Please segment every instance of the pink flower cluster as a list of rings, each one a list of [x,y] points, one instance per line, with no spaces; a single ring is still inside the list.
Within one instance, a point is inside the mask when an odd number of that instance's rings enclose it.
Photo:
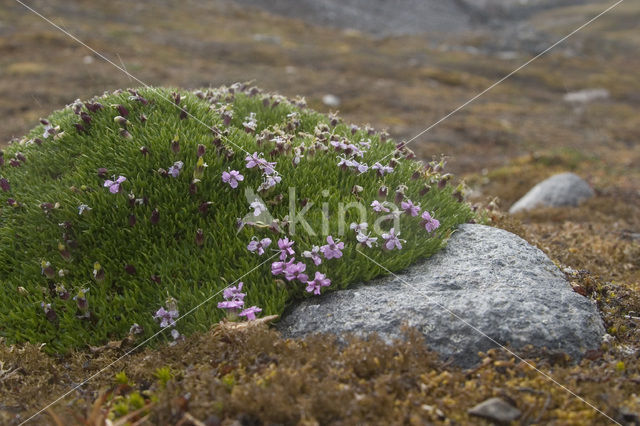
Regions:
[[[236,315],[244,317],[251,321],[256,319],[256,313],[262,312],[262,309],[256,306],[252,306],[243,310],[238,313],[238,311],[244,307],[244,299],[247,293],[242,293],[243,282],[239,282],[237,286],[228,287],[223,290],[224,301],[218,303],[218,308],[225,309],[232,315]]]

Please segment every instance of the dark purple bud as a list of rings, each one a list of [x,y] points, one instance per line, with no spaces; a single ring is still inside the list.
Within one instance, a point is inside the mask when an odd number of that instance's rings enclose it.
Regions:
[[[452,196],[460,203],[464,202],[463,201],[463,196],[461,192],[459,191],[457,191],[452,194]]]
[[[50,122],[48,120],[44,119],[40,119],[40,123],[43,125],[48,126],[46,125],[50,125]]]
[[[308,198],[304,198],[301,202],[301,207],[303,208],[307,205],[310,200]]]
[[[205,154],[206,150],[206,148],[204,145],[200,144],[198,144],[197,151],[197,157],[201,157]]]
[[[388,187],[384,185],[382,185],[379,189],[378,194],[379,198],[384,199],[388,196]]]
[[[120,136],[126,139],[132,139],[132,135],[125,129],[120,129]]]
[[[41,146],[43,142],[40,138],[35,138],[34,141],[38,146]],[[4,162],[2,158],[0,158],[0,166],[4,164]]]
[[[159,168],[158,171],[159,175],[163,177],[167,177],[168,175],[168,174],[167,170],[163,169],[164,168]]]
[[[79,309],[82,311],[84,311],[88,309],[88,302],[86,298],[84,297],[76,296],[75,298],[78,309]]]
[[[1,149],[0,152],[0,166],[4,166],[5,162],[4,155],[4,153]]]
[[[202,229],[197,229],[196,233],[195,240],[196,245],[200,247],[201,246],[204,244],[204,234]]]
[[[133,265],[129,264],[125,265],[125,272],[129,274],[130,275],[135,275],[136,273],[136,269]]]
[[[21,164],[17,159],[13,158],[11,160],[10,158],[10,163],[9,163],[11,167],[20,167],[21,165]]]
[[[147,120],[147,116],[145,114],[141,113],[139,117],[140,121],[143,123],[145,123]]]
[[[10,190],[10,185],[9,181],[5,178],[0,178],[0,188],[5,192],[11,191]]]
[[[223,122],[223,123],[225,126],[229,126],[231,123],[232,118],[230,114],[226,112],[222,114]]]
[[[140,153],[145,156],[149,153],[149,149],[145,146],[142,146],[140,149]]]
[[[23,153],[19,152],[15,154],[16,159],[17,159],[22,162],[26,162],[26,158]]]
[[[12,198],[8,198],[7,201],[7,203],[8,205],[14,207],[12,206],[17,206],[17,202]]]
[[[122,105],[117,105],[116,108],[121,117],[128,117],[129,113],[128,109]]]
[[[197,186],[195,182],[191,182],[189,187],[189,191],[191,195],[195,195],[197,192]]]
[[[156,207],[152,213],[150,218],[150,222],[154,225],[158,224],[160,219],[160,214]]]
[[[62,258],[66,261],[70,261],[71,259],[71,255],[69,251],[68,251],[63,245],[61,249],[59,249],[59,252]]]
[[[420,190],[419,194],[422,196],[426,195],[430,190],[432,188],[427,184],[425,184]]]
[[[208,201],[209,202],[205,202],[201,203],[198,209],[200,213],[204,215],[205,214],[208,212],[209,206],[213,204],[212,202]]]
[[[46,212],[54,208],[54,206],[52,203],[46,202],[40,204],[40,208]]]
[[[173,154],[178,154],[180,150],[180,145],[178,140],[176,139],[175,139],[171,141],[171,150],[175,153]]]
[[[86,132],[86,130],[84,126],[80,123],[74,123],[74,127],[75,127],[78,133],[82,133]]]
[[[398,161],[394,158],[392,158],[389,162],[389,166],[395,169],[397,167],[398,163]]]
[[[350,129],[352,135],[354,135],[359,129],[360,128],[356,125],[355,124],[351,124]]]
[[[114,122],[121,126],[126,126],[128,122],[128,120],[123,116],[122,116],[119,115],[114,117]]]
[[[220,138],[219,137],[215,137],[212,142],[212,143],[215,147],[220,148],[222,146],[222,142]]]
[[[412,174],[411,178],[412,180],[416,180],[420,178],[421,177],[421,173],[420,171],[416,171]]]
[[[181,111],[179,117],[182,121],[183,120],[188,118],[188,114],[186,110],[183,108],[181,108]]]
[[[131,194],[128,194],[128,199],[129,205],[132,209],[135,205],[136,199],[134,194],[133,193],[129,193]]]
[[[404,191],[400,190],[396,190],[395,195],[395,200],[396,204],[400,203],[404,198],[405,194],[404,195]]]
[[[134,214],[130,214],[129,216],[128,223],[130,227],[134,227],[136,223],[136,216]]]
[[[172,95],[174,101],[176,105],[179,105],[181,100],[181,95],[179,93],[173,92]]]
[[[92,120],[92,119],[90,115],[83,111],[80,113],[80,117],[84,123],[85,122],[86,124],[90,124]]]
[[[98,168],[97,173],[100,178],[104,178],[106,177],[108,172],[107,168]]]
[[[57,321],[57,315],[53,308],[52,308],[50,304],[45,304],[42,301],[41,305],[44,311],[46,317],[48,321],[53,322]]]
[[[151,281],[157,284],[160,284],[161,282],[161,277],[158,275],[152,275],[150,278]]]
[[[85,102],[85,107],[91,112],[95,112],[103,108],[103,106],[99,103],[98,102],[92,103],[87,102],[86,104]]]
[[[452,176],[449,174],[444,174],[438,183],[438,187],[441,189],[445,187]]]

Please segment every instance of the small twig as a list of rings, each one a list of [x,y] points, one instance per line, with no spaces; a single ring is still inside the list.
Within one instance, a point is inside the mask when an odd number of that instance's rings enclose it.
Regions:
[[[176,425],[176,426],[180,426],[188,424],[192,424],[196,426],[207,426],[202,422],[187,412],[185,412],[183,416],[180,420]],[[185,422],[190,422],[188,423]]]

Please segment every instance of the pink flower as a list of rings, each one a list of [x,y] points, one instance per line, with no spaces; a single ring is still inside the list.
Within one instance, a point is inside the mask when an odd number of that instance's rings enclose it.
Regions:
[[[350,224],[350,229],[356,231],[354,232],[359,233],[368,229],[368,224],[367,222],[357,223],[355,222]]]
[[[247,320],[251,321],[256,319],[256,313],[262,312],[262,309],[256,306],[252,306],[252,307],[246,309],[242,311],[239,315],[239,316],[243,316],[247,318]]]
[[[225,171],[222,174],[222,181],[229,184],[234,189],[238,187],[238,182],[240,182],[244,180],[244,176],[239,173],[238,171],[234,170],[230,170],[229,172]]]
[[[285,278],[289,281],[296,279],[305,284],[308,280],[308,276],[303,272],[306,270],[306,266],[302,261],[297,263],[287,264],[284,271],[285,275]]]
[[[357,241],[362,245],[370,248],[377,244],[377,237],[371,237],[370,234],[365,234],[362,232],[358,231],[357,235],[356,236]]]
[[[426,210],[421,216],[423,220],[421,223],[425,228],[430,233],[434,231],[440,226],[440,221],[432,217],[430,213]]]
[[[223,297],[228,300],[235,299],[243,300],[245,296],[245,293],[242,293],[243,282],[239,282],[237,286],[229,287],[225,288],[223,291]]]
[[[271,239],[267,238],[265,238],[261,240],[254,239],[249,243],[247,247],[250,252],[257,252],[257,254],[261,256],[265,253],[264,249],[268,247],[271,243]]]
[[[406,213],[413,217],[417,216],[419,214],[420,206],[421,205],[414,205],[412,201],[409,199],[406,200],[401,202],[401,207],[405,212]]]
[[[406,242],[398,238],[401,232],[396,233],[394,228],[391,228],[389,232],[382,234],[382,237],[385,241],[384,248],[388,250],[393,250],[395,247],[399,250],[403,248],[401,242]]]
[[[238,286],[228,287],[223,290],[223,296],[226,300],[218,303],[217,307],[222,309],[226,309],[233,312],[240,309],[244,306],[244,298],[246,294],[241,292],[243,284],[243,282],[239,282]]]
[[[269,175],[275,173],[275,162],[268,162],[266,159],[262,158],[262,153],[254,152],[254,153],[245,157],[246,164],[246,168],[251,168],[258,167],[264,174]]]
[[[109,191],[114,194],[120,192],[120,184],[125,181],[128,180],[123,176],[119,176],[117,180],[116,181],[108,180],[105,181],[103,186],[105,187],[109,187]]]
[[[279,239],[278,242],[278,246],[281,253],[280,254],[280,260],[286,260],[287,257],[295,254],[295,252],[292,248],[292,247],[295,242],[293,241],[289,241],[288,237],[283,238],[285,239]]]
[[[177,178],[184,164],[182,161],[177,161],[169,168],[168,173],[170,175],[174,178]]]
[[[176,323],[175,320],[179,315],[178,310],[166,310],[163,306],[154,314],[154,319],[160,320],[160,325],[163,329],[169,326],[175,326]]]
[[[322,262],[322,260],[319,254],[320,252],[320,247],[318,246],[313,246],[311,250],[312,251],[304,251],[303,254],[304,257],[309,258],[313,261],[316,266],[320,265]]]
[[[312,292],[316,295],[320,295],[321,289],[322,287],[326,287],[331,285],[331,280],[327,278],[325,274],[323,274],[316,270],[315,275],[313,280],[307,282],[306,292]]]
[[[244,305],[244,301],[242,300],[226,300],[228,301],[223,301],[218,303],[217,307],[223,309],[232,310],[241,309]]]
[[[295,262],[295,258],[292,258],[288,261],[277,261],[272,263],[272,267],[271,267],[273,276],[274,275],[279,275],[283,273],[288,266],[289,266]]]
[[[256,198],[253,202],[250,203],[250,208],[254,210],[253,214],[255,218],[256,217],[261,215],[262,213],[267,211],[267,209],[263,202]]]
[[[344,249],[344,243],[339,241],[335,242],[332,236],[327,236],[327,244],[320,247],[320,252],[324,255],[326,259],[336,258],[340,258],[343,254],[341,250]]]
[[[380,177],[384,176],[384,174],[388,174],[393,172],[395,170],[391,167],[389,166],[385,166],[381,165],[378,161],[371,168],[374,170],[376,170]]]
[[[370,206],[372,207],[374,211],[379,213],[382,212],[383,212],[387,213],[391,211],[383,205],[385,204],[379,202],[378,200],[374,200],[371,204]]]

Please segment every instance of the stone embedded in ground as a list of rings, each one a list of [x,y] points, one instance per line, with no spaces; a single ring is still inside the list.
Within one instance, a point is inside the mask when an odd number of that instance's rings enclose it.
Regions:
[[[563,98],[566,102],[575,103],[586,103],[591,102],[597,100],[602,100],[607,99],[611,96],[608,90],[599,88],[600,89],[585,89],[578,91],[566,93]]]
[[[521,413],[517,408],[501,399],[501,398],[494,397],[484,401],[467,411],[469,414],[474,416],[483,418],[501,424],[508,423],[513,421],[520,417]]]
[[[539,207],[550,207],[577,206],[583,201],[594,196],[594,191],[588,183],[578,176],[572,173],[562,173],[553,176],[535,185],[531,190],[510,207],[509,213],[514,213]]]
[[[298,337],[315,333],[324,333],[365,335],[376,332],[388,342],[402,337],[402,326],[405,322],[421,331],[432,349],[461,366],[470,367],[480,362],[478,353],[498,346],[479,332],[484,333],[497,342],[518,349],[530,344],[537,348],[545,347],[552,352],[563,352],[575,359],[583,356],[587,350],[598,348],[605,331],[596,308],[590,300],[574,292],[562,273],[544,253],[517,236],[506,231],[482,225],[464,224],[454,233],[445,249],[426,261],[416,264],[399,274],[380,278],[369,283],[302,301],[285,314],[278,327],[286,337]]]

